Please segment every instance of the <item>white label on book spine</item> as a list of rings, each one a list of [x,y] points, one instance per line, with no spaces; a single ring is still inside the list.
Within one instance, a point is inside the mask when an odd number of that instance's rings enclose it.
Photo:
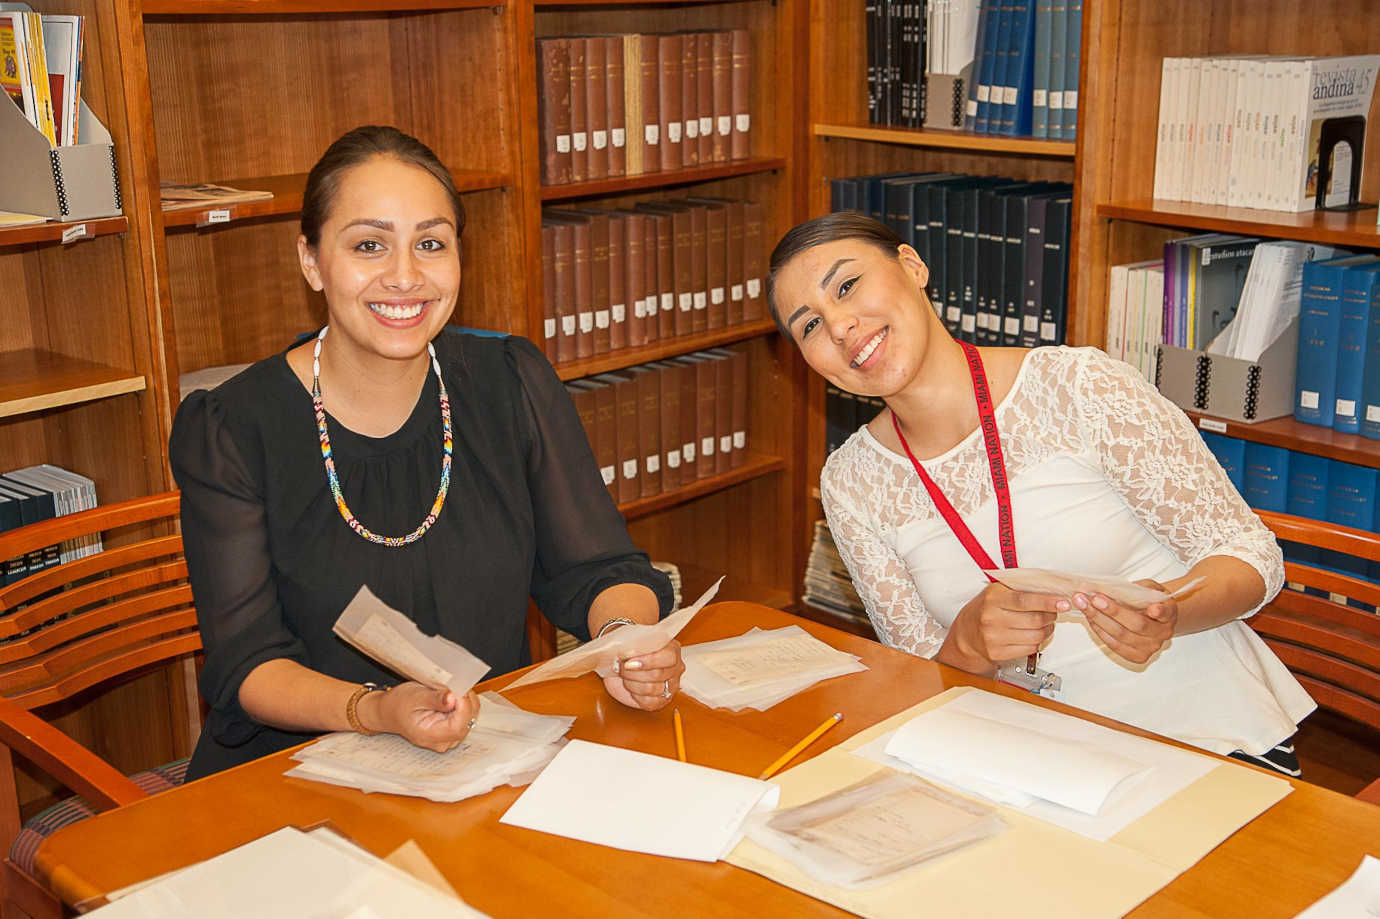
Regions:
[[[608,329],[610,322],[610,314],[608,310],[597,310],[594,315],[595,317],[595,326],[600,329]]]
[[[708,457],[714,455],[715,443],[713,437],[706,437],[700,439],[700,457]]]
[[[679,307],[681,311],[688,311],[692,310],[694,298],[693,294],[687,292],[680,295],[679,298]]]
[[[659,299],[656,294],[651,294],[645,300],[645,312],[647,316],[654,316],[658,311],[658,303]]]
[[[1071,110],[1077,108],[1078,100],[1078,93],[1074,90],[1064,90],[1063,108]]]
[[[562,316],[561,321],[562,331],[564,335],[569,336],[576,334],[576,318],[574,315]]]
[[[720,136],[728,136],[732,130],[732,117],[727,115],[717,117],[717,131]]]
[[[592,331],[594,327],[594,313],[591,311],[586,311],[578,314],[580,331],[583,333],[588,333]]]
[[[557,327],[557,323],[556,319],[553,318],[544,320],[544,330],[545,338],[550,339],[556,337]]]
[[[611,307],[611,314],[612,322],[617,323],[622,323],[626,321],[626,304],[616,304]]]
[[[668,143],[678,143],[681,141],[682,127],[681,123],[677,121],[668,123],[667,128]]]
[[[605,466],[600,469],[601,475],[606,486],[612,485],[615,480],[615,466]]]
[[[746,280],[747,295],[749,299],[755,299],[760,295],[761,289],[761,281],[758,277]]]
[[[735,449],[744,449],[746,444],[746,432],[741,430],[733,432],[733,445]]]
[[[1367,405],[1365,417],[1366,421],[1371,422],[1380,422],[1380,405]]]
[[[605,130],[597,130],[592,132],[593,142],[593,148],[596,150],[601,150],[606,148],[608,144],[608,132]]]
[[[979,84],[977,91],[977,99],[979,103],[990,102],[990,95],[991,87],[988,85]]]
[[[631,479],[636,478],[638,466],[636,459],[631,459],[623,462],[623,475],[625,479]]]
[[[646,124],[644,127],[644,140],[647,145],[652,146],[658,145],[659,141],[660,133],[658,124]]]
[[[569,153],[571,149],[571,138],[569,134],[560,134],[556,136],[556,148],[557,152],[562,154]]]
[[[679,449],[668,451],[666,455],[666,464],[669,468],[676,469],[680,467],[681,463],[681,451]]]
[[[975,331],[975,315],[961,315],[961,328],[964,332],[971,333]]]
[[[588,144],[587,132],[577,132],[572,135],[573,143],[573,147],[575,151],[586,151]]]
[[[716,287],[712,289],[710,294],[711,302],[716,305],[723,303],[725,298],[725,292],[723,287]]]
[[[1038,107],[1046,107],[1048,104],[1048,91],[1044,89],[1035,89],[1032,96],[1033,102],[1033,106]]]
[[[947,322],[954,323],[959,321],[961,316],[961,309],[956,306],[951,306],[946,309]]]
[[[696,445],[692,442],[682,444],[681,452],[685,462],[694,462],[696,458]]]
[[[611,132],[611,137],[613,148],[622,148],[626,146],[626,130],[623,128],[614,128]]]
[[[1301,407],[1307,409],[1317,409],[1319,406],[1319,393],[1315,391],[1302,390],[1299,395]]]
[[[1046,342],[1053,342],[1056,334],[1056,327],[1054,322],[1041,322],[1039,328],[1040,340]]]
[[[744,286],[741,284],[733,284],[730,289],[730,296],[733,301],[739,301],[743,299],[744,295]]]
[[[745,113],[736,115],[735,128],[740,133],[747,133],[750,129],[750,123],[751,119],[749,113]]]
[[[673,293],[668,292],[661,294],[660,305],[661,311],[668,312],[673,311],[675,304],[675,298]],[[654,313],[655,309],[648,311]]]
[[[1218,419],[1204,417],[1199,419],[1199,425],[1200,429],[1216,433],[1224,434],[1228,431],[1226,422]]]
[[[1039,326],[1039,321],[1037,316],[1024,316],[1024,332],[1037,333]]]
[[[684,128],[686,139],[697,139],[699,135],[699,123],[698,119],[689,119],[684,122]]]
[[[696,310],[704,310],[707,306],[707,296],[705,291],[696,291],[693,296],[693,308]]]
[[[709,136],[713,133],[714,127],[714,120],[712,116],[703,116],[699,118],[699,132],[701,136]]]
[[[1020,334],[1020,320],[1015,317],[1007,317],[1005,321],[1004,333],[1010,336],[1014,336]]]
[[[87,236],[87,226],[84,222],[69,227],[62,231],[61,242],[67,244]]]
[[[1063,95],[1062,91],[1054,91],[1050,90],[1048,97],[1048,107],[1053,110],[1061,110],[1063,107]]]
[[[969,99],[965,106],[965,115],[968,117],[975,117],[977,112],[978,104],[975,100]]]
[[[649,474],[653,474],[659,472],[660,468],[660,458],[659,454],[654,454],[646,457],[645,462],[646,469]]]
[[[1335,414],[1348,418],[1354,417],[1356,412],[1356,402],[1352,400],[1337,399],[1336,402]]]
[[[640,319],[645,318],[647,311],[647,301],[644,299],[640,299],[634,303],[634,317]]]
[[[1003,96],[1002,100],[1003,104],[1014,105],[1017,100],[1017,89],[1013,86],[1008,86],[1003,88]]]
[[[719,448],[720,453],[729,453],[732,449],[732,434],[720,436],[718,450]]]

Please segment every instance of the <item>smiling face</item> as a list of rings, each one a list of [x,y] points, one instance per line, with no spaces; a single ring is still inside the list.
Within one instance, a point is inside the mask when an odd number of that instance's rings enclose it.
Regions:
[[[801,251],[782,266],[776,276],[772,298],[782,322],[811,368],[838,386],[856,394],[887,397],[900,391],[914,378],[935,335],[936,318],[923,292],[929,271],[912,248],[903,244],[894,254],[875,243],[858,239],[844,239],[823,243]]]
[[[361,354],[400,360],[416,359],[447,321],[456,304],[461,276],[455,209],[444,186],[425,170],[384,154],[369,159],[343,173],[320,231],[320,243],[313,247],[303,236],[298,239],[299,260],[310,287],[325,293],[334,345],[347,345]]]

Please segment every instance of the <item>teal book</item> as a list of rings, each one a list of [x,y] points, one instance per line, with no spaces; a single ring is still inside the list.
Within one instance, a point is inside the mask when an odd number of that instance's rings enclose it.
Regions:
[[[1032,95],[1032,135],[1037,138],[1049,138],[1049,110],[1048,97],[1050,89],[1051,51],[1054,0],[1036,0]]]
[[[1294,418],[1301,422],[1331,428],[1335,418],[1338,350],[1341,320],[1341,294],[1346,268],[1376,261],[1374,256],[1358,255],[1317,262],[1305,262],[1303,266],[1295,387]]]
[[[1343,433],[1360,433],[1367,340],[1374,294],[1380,283],[1380,262],[1349,267],[1342,274],[1337,344],[1336,387],[1332,428]]]
[[[1243,495],[1248,505],[1259,510],[1287,512],[1287,492],[1289,479],[1290,451],[1286,449],[1248,441],[1244,450]]]

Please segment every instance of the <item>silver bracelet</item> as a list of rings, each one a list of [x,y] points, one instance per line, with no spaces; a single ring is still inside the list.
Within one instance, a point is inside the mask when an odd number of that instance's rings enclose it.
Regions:
[[[601,638],[613,625],[637,625],[635,621],[626,617],[616,617],[610,619],[603,623],[595,636],[596,639]]]

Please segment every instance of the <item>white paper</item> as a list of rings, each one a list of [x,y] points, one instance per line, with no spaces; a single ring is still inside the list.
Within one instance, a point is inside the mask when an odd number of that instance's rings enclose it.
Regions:
[[[593,671],[604,677],[612,673],[616,662],[653,652],[665,647],[714,596],[723,580],[722,576],[691,606],[675,612],[653,625],[624,625],[573,650],[552,659],[533,669],[504,688],[504,692],[526,685],[552,679],[574,677]]]
[[[437,688],[448,688],[460,699],[490,670],[490,666],[461,646],[443,637],[426,635],[407,617],[383,603],[366,586],[362,586],[334,624],[333,631],[345,641],[363,653],[408,679]]]
[[[837,650],[795,625],[766,631],[754,627],[740,636],[687,646],[682,650],[686,669],[681,682],[682,691],[705,705],[737,711],[747,708],[765,710],[823,680],[868,669],[856,656]]]
[[[1061,572],[1036,568],[993,569],[987,572],[992,578],[1013,590],[1058,595],[1070,598],[1079,591],[1085,594],[1101,593],[1127,607],[1142,609],[1154,603],[1184,594],[1204,581],[1203,577],[1195,578],[1171,592],[1156,590],[1122,578]]]
[[[774,809],[780,789],[770,783],[689,763],[620,748],[574,740],[565,747],[501,818],[499,822],[630,851],[710,862],[718,860],[735,846],[743,834],[743,820],[757,808]]]
[[[1148,767],[1144,773],[1116,787],[1103,804],[1100,815],[1093,816],[1039,798],[1021,789],[983,780],[963,769],[919,768],[884,752],[896,733],[885,734],[851,753],[893,768],[912,772],[955,790],[972,793],[1093,839],[1105,842],[1145,814],[1218,766],[1217,760],[1178,747],[1110,729],[1017,700],[977,690],[965,693],[939,709],[954,707],[956,711],[1039,731],[1047,736],[1109,752]],[[1021,760],[1030,772],[1038,768],[1023,755]]]
[[[1361,864],[1348,880],[1299,914],[1297,919],[1360,919],[1364,917],[1380,917],[1380,859],[1366,854]]]

